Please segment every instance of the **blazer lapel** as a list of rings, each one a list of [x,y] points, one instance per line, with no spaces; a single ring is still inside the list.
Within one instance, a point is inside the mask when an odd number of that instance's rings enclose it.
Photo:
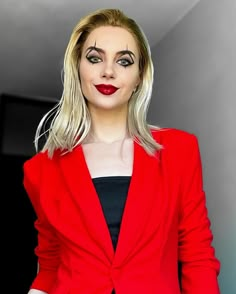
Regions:
[[[78,213],[81,213],[84,217],[84,221],[83,225],[87,226],[88,235],[89,233],[103,252],[106,257],[111,261],[114,255],[114,251],[109,231],[96,190],[93,184],[85,159],[82,148],[81,146],[78,146],[73,152],[63,156],[60,161],[61,169],[63,173],[65,180],[72,197],[74,198],[74,202],[78,207]]]
[[[69,191],[74,200],[74,204],[78,206],[78,213],[84,214],[84,221],[88,232],[97,243],[103,253],[109,261],[117,265],[129,257],[139,240],[148,228],[147,225],[152,207],[154,203],[160,207],[162,206],[160,194],[162,196],[161,187],[161,178],[159,157],[159,153],[155,156],[149,156],[146,152],[138,143],[134,141],[134,149],[133,172],[122,218],[118,242],[115,253],[114,251],[109,231],[102,209],[98,196],[90,175],[81,146],[76,147],[73,152],[61,157],[60,162],[61,170]],[[157,225],[161,217],[161,208],[159,208],[160,214],[155,216]]]
[[[155,206],[157,202],[160,207],[161,205],[161,188],[159,158],[159,152],[155,157],[148,155],[144,149],[136,142],[134,142],[134,153],[133,174],[131,180],[126,202],[121,224],[119,238],[116,250],[114,263],[118,265],[131,255],[138,242],[148,228],[147,225],[149,221],[150,214],[154,204]],[[160,216],[156,215],[156,225]]]

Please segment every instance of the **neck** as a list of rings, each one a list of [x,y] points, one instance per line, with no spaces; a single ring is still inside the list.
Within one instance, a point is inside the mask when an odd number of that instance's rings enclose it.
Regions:
[[[112,143],[117,141],[121,141],[129,137],[128,134],[126,127],[127,126],[111,125],[107,125],[99,126],[97,125],[93,127],[88,135],[88,136],[86,141],[92,143]]]
[[[129,137],[127,129],[127,112],[122,111],[113,113],[110,111],[104,112],[103,114],[91,111],[92,125],[91,129],[87,137],[86,142],[89,143],[94,143],[98,142],[107,143],[112,143],[114,142],[123,140]]]

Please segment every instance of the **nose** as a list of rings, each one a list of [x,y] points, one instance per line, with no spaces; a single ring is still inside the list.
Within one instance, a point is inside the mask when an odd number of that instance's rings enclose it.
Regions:
[[[115,78],[115,67],[114,69],[115,65],[111,62],[104,62],[104,65],[102,73],[102,77],[105,78],[110,79]]]

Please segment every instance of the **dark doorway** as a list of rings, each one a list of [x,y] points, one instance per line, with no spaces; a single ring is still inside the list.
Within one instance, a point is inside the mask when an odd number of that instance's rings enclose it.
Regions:
[[[36,127],[41,117],[56,104],[56,99],[41,99],[33,97],[25,97],[7,94],[0,95],[0,154],[1,184],[2,214],[1,212],[3,229],[2,240],[3,249],[2,254],[3,284],[1,289],[8,289],[7,292],[21,294],[27,294],[30,285],[37,271],[37,260],[34,251],[37,241],[37,236],[34,227],[34,223],[36,216],[26,193],[23,187],[23,163],[35,153],[33,143]]]

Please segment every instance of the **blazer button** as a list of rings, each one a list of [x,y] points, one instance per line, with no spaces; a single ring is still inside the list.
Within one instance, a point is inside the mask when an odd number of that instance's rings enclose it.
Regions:
[[[112,281],[114,282],[118,280],[119,280],[120,276],[121,276],[121,272],[120,269],[115,268],[111,268],[111,273],[110,271]]]

